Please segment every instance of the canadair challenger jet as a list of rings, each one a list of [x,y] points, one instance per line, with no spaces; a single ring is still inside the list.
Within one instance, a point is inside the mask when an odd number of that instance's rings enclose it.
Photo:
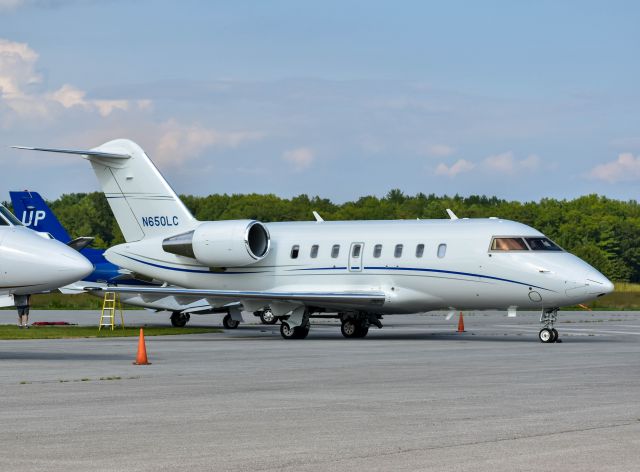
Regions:
[[[332,316],[342,320],[342,334],[347,338],[365,337],[371,324],[380,328],[383,315],[416,313],[437,310],[502,309],[514,314],[517,309],[542,310],[539,340],[546,343],[557,341],[558,334],[554,327],[559,307],[587,302],[611,292],[614,285],[593,267],[559,247],[537,230],[520,223],[499,219],[476,219],[262,223],[254,220],[237,220],[200,222],[193,217],[142,149],[131,140],[117,139],[90,150],[26,149],[82,155],[90,162],[127,242],[113,247],[104,253],[108,260],[133,272],[185,288],[157,288],[113,289],[123,292],[132,291],[159,297],[173,296],[182,303],[205,298],[211,305],[227,311],[226,324],[242,321],[240,308],[252,312],[268,306],[282,320],[280,332],[285,339],[304,339],[309,333],[311,316]]]
[[[40,234],[23,226],[19,220],[1,204],[0,207],[0,306],[8,306],[13,305],[13,294],[33,294],[53,290],[81,279],[94,270],[91,263],[74,249],[58,241],[51,239],[45,234]]]

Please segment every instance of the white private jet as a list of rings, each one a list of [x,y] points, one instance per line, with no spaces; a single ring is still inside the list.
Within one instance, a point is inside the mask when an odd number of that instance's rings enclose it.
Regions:
[[[241,309],[253,311],[268,307],[282,319],[280,332],[285,339],[305,338],[309,332],[311,316],[334,316],[342,320],[342,333],[346,338],[365,337],[371,324],[381,327],[382,315],[418,313],[435,310],[505,309],[511,316],[519,309],[542,311],[539,338],[542,342],[555,342],[559,335],[553,327],[559,307],[587,302],[611,292],[614,284],[588,264],[562,249],[537,230],[520,223],[499,219],[457,219],[451,212],[449,220],[374,221],[306,222],[264,223],[252,220],[200,222],[193,217],[142,149],[131,140],[117,139],[89,151],[18,147],[24,149],[82,155],[90,161],[127,243],[112,247],[104,254],[109,261],[134,272],[184,288],[157,288],[113,289],[123,292],[134,291],[150,297],[173,297],[181,303],[204,298],[212,306],[228,312],[224,321],[228,328],[242,320]]]
[[[13,306],[13,294],[32,294],[53,290],[81,279],[93,271],[93,266],[88,260],[75,250],[60,242],[27,228],[10,212],[4,206],[0,205],[0,306]]]

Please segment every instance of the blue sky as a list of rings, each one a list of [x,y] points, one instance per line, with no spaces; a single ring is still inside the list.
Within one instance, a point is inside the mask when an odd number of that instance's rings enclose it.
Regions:
[[[640,176],[640,64],[640,3],[633,1],[453,1],[445,2],[411,1],[130,1],[0,0],[0,146],[5,163],[0,180],[3,190],[30,188],[53,199],[62,193],[97,190],[97,184],[87,163],[70,157],[19,153],[6,147],[12,144],[85,148],[119,137],[132,137],[147,151],[179,192],[192,194],[261,192],[288,196],[305,193],[342,201],[399,188],[408,193],[483,194],[524,201],[596,193],[624,199],[637,199]]]

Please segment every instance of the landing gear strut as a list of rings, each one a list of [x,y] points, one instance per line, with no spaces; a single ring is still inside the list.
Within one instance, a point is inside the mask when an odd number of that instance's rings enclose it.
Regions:
[[[177,312],[173,312],[170,318],[171,323],[173,327],[184,327],[190,319],[190,315],[185,313],[179,312],[175,311]]]
[[[539,340],[544,343],[550,343],[561,342],[558,332],[553,326],[557,320],[558,308],[543,310],[539,321],[543,324],[543,328],[539,331]]]

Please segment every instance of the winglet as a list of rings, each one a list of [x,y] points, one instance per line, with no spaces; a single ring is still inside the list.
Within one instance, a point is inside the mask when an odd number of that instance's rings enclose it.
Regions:
[[[43,148],[20,146],[11,146],[11,148],[22,150],[40,151],[44,152],[59,153],[88,156],[93,157],[109,158],[122,159],[129,159],[132,155],[126,154],[112,153],[102,152],[91,150],[69,150],[63,149]]]
[[[455,220],[459,219],[452,210],[447,208],[446,211],[451,220]]]
[[[319,214],[317,211],[314,211],[312,212],[316,220],[316,222],[324,222],[324,220]]]

